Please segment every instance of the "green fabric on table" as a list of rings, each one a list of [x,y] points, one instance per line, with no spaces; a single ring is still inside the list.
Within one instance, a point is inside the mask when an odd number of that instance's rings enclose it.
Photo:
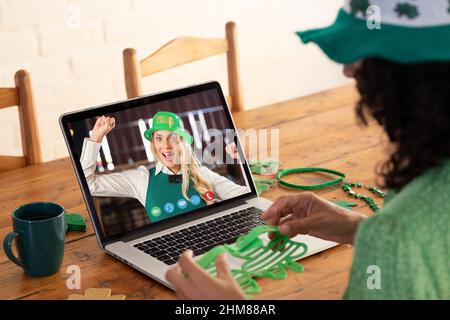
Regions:
[[[450,159],[440,166],[431,169],[415,179],[394,196],[391,192],[385,201],[385,206],[380,213],[369,218],[360,225],[355,238],[355,249],[349,284],[344,296],[345,299],[450,299],[450,235],[449,231],[450,221]],[[377,289],[375,278],[376,274],[380,275],[379,289]]]
[[[259,195],[269,190],[271,186],[275,185],[276,183],[276,179],[254,179],[254,180],[258,194]]]
[[[265,175],[276,175],[279,169],[280,163],[281,162],[271,159],[267,160],[261,161],[254,160],[249,162],[250,171],[254,174]],[[271,186],[275,185],[277,181],[276,179],[258,179],[254,177],[255,184],[258,195],[259,195],[269,190]]]
[[[280,164],[280,162],[272,159],[267,160],[263,161],[258,161],[254,160],[249,162],[250,170],[253,173],[263,175],[268,175],[266,174],[274,175],[278,172]]]

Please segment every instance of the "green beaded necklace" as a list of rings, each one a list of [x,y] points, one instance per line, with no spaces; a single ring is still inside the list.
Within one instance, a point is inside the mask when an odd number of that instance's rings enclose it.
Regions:
[[[363,182],[348,182],[344,181],[346,175],[341,172],[324,168],[291,168],[289,169],[280,170],[277,175],[277,179],[280,184],[286,187],[295,189],[306,190],[315,190],[343,183],[342,184],[342,190],[347,193],[351,196],[355,198],[364,200],[375,213],[379,212],[381,210],[373,198],[357,193],[351,189],[353,187],[364,188],[368,190],[374,194],[382,198],[385,198],[385,193],[373,186],[363,186]],[[338,178],[324,183],[313,185],[302,185],[289,183],[281,178],[284,176],[289,174],[298,173],[302,172],[320,172],[332,174],[338,176]]]
[[[379,212],[381,210],[380,208],[375,201],[371,197],[360,194],[353,191],[351,187],[365,188],[366,189],[378,196],[382,198],[385,198],[385,193],[373,186],[364,186],[362,182],[343,182],[342,189],[346,192],[351,196],[358,199],[363,199],[375,213]]]
[[[277,182],[284,187],[301,190],[316,190],[340,184],[343,191],[355,198],[364,200],[375,213],[379,212],[381,210],[373,198],[358,193],[352,190],[352,187],[364,188],[379,197],[385,198],[385,193],[373,186],[364,186],[362,182],[347,182],[343,180],[347,177],[344,173],[337,171],[324,168],[313,168],[309,167],[305,168],[291,168],[280,170],[279,169],[280,162],[273,160],[267,161],[254,161],[249,164],[252,173],[262,174],[268,171],[273,172],[277,172],[276,179],[255,179],[255,183],[257,188],[258,194],[260,194],[266,191]],[[328,181],[324,183],[313,185],[301,185],[287,182],[281,177],[291,174],[304,172],[319,172],[337,175],[336,179]],[[346,206],[350,208],[352,206]]]

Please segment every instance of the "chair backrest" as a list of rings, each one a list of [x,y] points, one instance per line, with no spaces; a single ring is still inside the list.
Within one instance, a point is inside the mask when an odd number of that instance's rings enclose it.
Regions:
[[[226,25],[226,37],[222,39],[215,39],[191,37],[183,37],[177,38],[169,42],[153,53],[140,61],[137,58],[136,50],[132,48],[128,48],[123,51],[124,70],[126,90],[128,98],[134,98],[142,94],[141,78],[159,72],[187,63],[220,54],[227,53],[227,62],[229,93],[227,100],[230,105],[233,112],[240,111],[244,109],[238,66],[237,52],[236,27],[234,22],[228,22]]]
[[[0,156],[0,172],[38,163],[42,162],[38,128],[35,111],[30,75],[26,70],[18,70],[15,75],[15,88],[0,88],[0,109],[17,106],[18,110],[20,126],[23,156]]]

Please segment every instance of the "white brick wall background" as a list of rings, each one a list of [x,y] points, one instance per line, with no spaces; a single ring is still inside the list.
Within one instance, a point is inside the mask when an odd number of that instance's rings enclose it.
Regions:
[[[328,89],[348,82],[341,74],[341,67],[331,62],[313,45],[303,46],[293,32],[298,30],[325,25],[333,21],[341,1],[318,0],[312,1],[286,0],[0,0],[0,87],[14,86],[13,75],[19,69],[24,68],[31,72],[38,118],[44,162],[67,156],[67,150],[58,125],[58,117],[62,113],[126,98],[123,76],[122,50],[127,47],[136,47],[140,60],[175,37],[186,35],[212,37],[224,37],[224,24],[231,19],[237,23],[240,65],[246,109],[250,109]],[[144,93],[150,93],[211,80],[219,80],[227,92],[225,55],[200,61],[145,78],[143,82]],[[20,137],[16,109],[0,110],[0,154],[21,155]],[[80,25],[76,25],[78,12]]]

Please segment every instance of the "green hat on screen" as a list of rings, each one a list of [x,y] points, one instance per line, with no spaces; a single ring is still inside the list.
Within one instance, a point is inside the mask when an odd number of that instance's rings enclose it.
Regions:
[[[179,116],[170,112],[162,111],[156,113],[153,117],[151,128],[145,131],[144,134],[145,138],[151,142],[153,134],[156,131],[163,130],[172,131],[184,138],[189,144],[192,144],[192,137],[184,128],[183,122]]]
[[[332,25],[323,28],[297,32],[303,43],[315,42],[324,52],[327,56],[338,63],[349,64],[364,58],[377,57],[400,63],[416,63],[436,61],[450,61],[450,0],[347,0],[344,5],[339,11],[336,19]]]

